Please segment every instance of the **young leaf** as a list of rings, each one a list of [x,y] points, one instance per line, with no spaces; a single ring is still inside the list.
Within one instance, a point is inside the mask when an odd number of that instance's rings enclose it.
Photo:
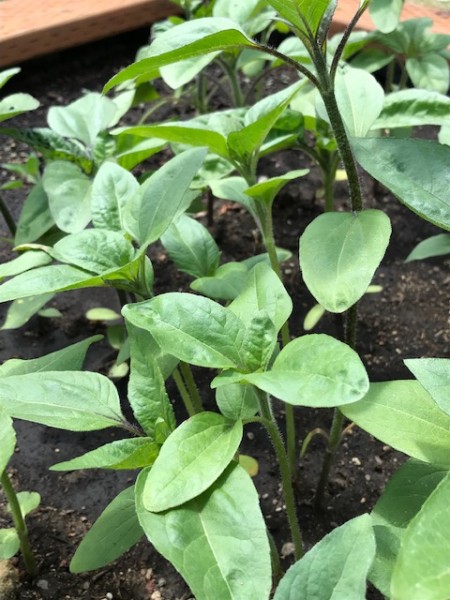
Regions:
[[[369,581],[388,599],[390,596],[390,592],[392,573],[399,550],[404,529],[391,526],[379,525],[374,525],[373,528],[375,536],[377,552],[368,576]]]
[[[415,139],[373,138],[353,138],[352,145],[356,158],[364,169],[394,193],[402,203],[425,219],[441,227],[446,230],[450,230],[450,202],[448,194],[448,190],[450,183],[450,171],[441,168],[450,161],[450,147],[429,140]]]
[[[443,94],[437,92],[421,89],[408,89],[391,93],[385,97],[383,109],[372,126],[372,129],[389,129],[401,127],[408,127],[424,125],[439,125],[450,124],[450,98]]]
[[[442,358],[425,358],[421,359],[407,359],[403,361],[407,367],[414,375],[420,383],[428,392],[439,407],[448,415],[450,415],[450,359]]]
[[[222,386],[216,389],[216,401],[219,409],[225,418],[233,420],[239,420],[251,418],[258,412],[259,408],[258,398],[254,386],[243,384],[235,384],[231,384]]]
[[[204,412],[192,417],[179,426],[166,440],[146,480],[142,493],[142,502],[145,509],[154,512],[161,512],[183,504],[200,495],[211,486],[229,465],[237,450],[242,438],[242,421],[233,422],[216,413]]]
[[[52,260],[50,256],[45,252],[37,250],[33,251],[30,250],[22,253],[16,258],[0,265],[0,279],[13,276],[35,268],[49,264]]]
[[[268,180],[258,183],[245,190],[245,193],[255,199],[256,203],[261,202],[270,207],[281,189],[292,180],[303,176],[309,173],[309,169],[293,170],[278,177],[268,179]]]
[[[328,311],[338,313],[344,312],[359,300],[365,293],[383,257],[388,244],[391,231],[390,219],[381,211],[373,209],[355,213],[329,212],[319,216],[306,228],[300,239],[300,265],[305,283],[318,302]]]
[[[21,491],[17,493],[17,498],[20,508],[23,517],[25,517],[39,507],[41,500],[40,494],[36,492]],[[7,507],[8,512],[12,512],[9,503]]]
[[[37,109],[40,105],[39,101],[32,97],[31,95],[23,93],[15,93],[0,100],[0,122],[4,121],[25,112]]]
[[[450,526],[450,508],[448,500],[450,492],[450,474],[447,474],[425,502],[419,512],[413,519],[404,533],[397,561],[394,568],[391,585],[392,597],[398,600],[446,600],[450,586],[450,574],[448,566],[448,559],[450,552],[450,540],[447,534]]]
[[[0,475],[2,475],[10,459],[14,452],[16,441],[16,436],[12,420],[8,414],[4,410],[0,404],[0,438],[2,442],[0,446]]]
[[[290,297],[279,278],[268,264],[263,262],[254,266],[248,274],[246,278],[247,282],[245,287],[233,302],[229,305],[229,309],[247,326],[258,311],[265,310],[271,319],[277,331],[278,332],[289,317],[292,311],[292,302]]]
[[[339,341],[324,334],[311,334],[296,339],[287,344],[276,358],[272,367],[269,371],[241,376],[242,381],[252,384],[270,394],[290,404],[315,407],[338,406],[349,402],[356,403],[364,396],[369,388],[368,376],[359,357],[351,348]]]
[[[20,548],[20,542],[19,538],[15,529],[11,528],[2,528],[0,531],[0,560],[8,560],[14,556],[18,552]]]
[[[88,431],[122,425],[124,418],[121,412],[119,398],[115,387],[107,378],[99,374],[90,372],[50,371],[49,372],[10,376],[0,379],[0,404],[10,417],[32,421],[57,428],[75,431]]]
[[[450,234],[443,233],[445,234],[439,234],[426,239],[419,243],[412,251],[405,260],[406,263],[414,260],[422,260],[428,258],[450,254]]]
[[[221,300],[233,300],[243,291],[248,279],[248,269],[245,264],[238,262],[227,262],[217,268],[214,274],[208,277],[199,277],[190,284],[191,289],[211,298]]]
[[[230,51],[247,47],[251,48],[258,47],[233,20],[215,17],[207,17],[192,20],[170,29],[156,38],[151,47],[151,56],[143,59],[127,67],[112,78],[105,86],[103,92],[105,93],[118,84],[143,76],[149,79],[158,75],[158,68],[189,58],[220,51]]]
[[[127,203],[139,190],[139,184],[132,174],[123,168],[116,164],[111,162],[105,162],[99,169],[93,181],[91,193],[91,202],[92,220],[94,227],[115,231],[119,231],[123,230],[122,219],[123,208]]]
[[[138,478],[136,486],[136,504],[139,521],[149,540],[160,553],[173,564],[186,581],[197,600],[248,600],[252,598],[260,600],[269,600],[271,585],[270,553],[266,527],[260,509],[257,493],[249,476],[238,464],[231,464],[213,485],[200,496],[179,507],[166,512],[157,514],[146,511],[143,505],[143,492],[148,474],[144,471]]]
[[[135,494],[134,485],[123,491],[110,502],[79,545],[70,563],[70,571],[74,574],[101,568],[118,558],[131,547],[138,542],[144,534],[137,517],[134,494]]]
[[[150,332],[163,351],[191,364],[213,368],[239,367],[243,365],[241,350],[245,333],[245,326],[231,311],[206,298],[184,293],[167,293],[160,295],[149,301],[125,306],[122,312],[131,323]]]
[[[400,20],[400,17],[404,2],[404,0],[372,0],[369,3],[369,7],[370,15],[378,30],[384,33],[389,33],[395,30]]]
[[[85,229],[91,218],[90,200],[91,190],[91,181],[76,164],[61,160],[52,162],[46,166],[42,180],[44,189],[47,195],[50,212],[55,222],[61,230],[67,233],[75,233]]]
[[[447,93],[450,82],[450,76],[447,58],[436,53],[428,52],[417,57],[411,56],[406,58],[405,64],[406,70],[415,87],[429,89],[443,94]]]
[[[0,377],[4,377],[14,375],[23,375],[29,373],[35,373],[43,371],[60,371],[79,370],[82,368],[86,353],[92,344],[102,339],[102,335],[95,335],[57,351],[38,358],[28,360],[16,359],[11,359],[4,362],[0,367]]]
[[[170,257],[175,263],[179,269],[195,277],[203,277],[213,275],[219,265],[220,257],[220,251],[215,241],[207,229],[197,221],[183,214],[178,217],[169,227],[160,239],[162,243],[168,252]]]
[[[261,310],[256,312],[247,327],[244,343],[242,348],[245,355],[245,362],[248,369],[254,371],[266,368],[272,358],[277,342],[277,332],[271,318],[265,310]]]
[[[369,392],[360,402],[341,407],[341,411],[351,420],[377,438],[396,449],[422,461],[445,465],[450,465],[450,417],[438,408],[426,390],[416,381],[390,381],[390,382],[371,383]]]
[[[1,327],[0,330],[7,330],[20,328],[25,324],[49,301],[53,298],[54,294],[42,294],[44,295],[33,296],[26,298],[22,298],[11,303],[8,309],[5,321]]]
[[[124,223],[127,230],[142,247],[146,246],[160,238],[176,217],[189,207],[190,199],[186,203],[186,193],[193,178],[200,167],[206,155],[206,150],[202,148],[186,151],[174,157],[142,184],[140,193],[134,196],[124,209]]]
[[[317,0],[313,2],[309,0],[268,0],[269,4],[278,11],[280,15],[290,22],[297,29],[305,33],[310,30],[315,38],[323,18],[329,6],[333,2],[330,0]]]
[[[50,212],[47,194],[45,192],[41,181],[39,181],[31,190],[26,199],[22,208],[17,224],[17,228],[14,241],[16,246],[26,243],[34,242],[46,233],[55,223],[55,222]]]
[[[117,470],[126,469],[137,469],[152,465],[158,455],[159,447],[154,441],[148,438],[138,438],[136,439],[127,439],[117,440],[99,447],[80,456],[70,460],[61,462],[51,466],[49,470],[58,471],[67,471],[97,468],[104,468]]]
[[[274,596],[274,600],[364,600],[366,596],[366,578],[374,557],[376,548],[374,535],[369,515],[362,515],[347,522],[327,535],[318,543],[301,559],[291,567],[281,581]]]

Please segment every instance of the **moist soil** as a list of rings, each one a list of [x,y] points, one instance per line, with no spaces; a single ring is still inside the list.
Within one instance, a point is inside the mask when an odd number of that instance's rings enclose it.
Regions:
[[[68,565],[78,543],[109,501],[135,480],[136,472],[110,471],[50,472],[48,467],[121,437],[115,430],[73,434],[17,420],[18,444],[9,472],[17,490],[37,490],[43,499],[40,508],[28,517],[29,536],[40,568],[38,578],[28,578],[20,556],[0,565],[0,598],[27,600],[114,600],[188,600],[192,596],[178,573],[144,540],[109,567],[82,575],[70,574]],[[408,263],[403,261],[418,242],[441,231],[409,211],[380,186],[362,174],[366,206],[385,210],[392,220],[393,231],[390,246],[373,282],[382,286],[382,292],[364,296],[359,307],[358,350],[373,381],[412,378],[402,361],[406,358],[447,356],[450,338],[448,323],[449,260],[444,258]],[[350,429],[341,446],[329,480],[323,511],[313,509],[313,498],[323,458],[324,444],[320,435],[313,440],[298,470],[298,511],[307,549],[333,528],[354,517],[371,510],[390,476],[406,458],[355,427]],[[27,63],[6,88],[4,93],[29,92],[42,103],[39,109],[15,120],[21,126],[45,127],[48,107],[66,104],[78,98],[83,90],[100,91],[107,80],[120,69],[133,62],[136,50],[148,40],[147,29]],[[303,334],[303,318],[315,302],[304,286],[298,267],[298,239],[305,226],[323,210],[319,175],[305,157],[288,151],[260,163],[260,175],[270,175],[311,165],[311,175],[287,186],[274,206],[274,225],[277,244],[292,251],[292,258],[283,265],[284,282],[295,303],[290,325],[293,338]],[[102,324],[89,322],[84,315],[90,307],[106,306],[119,310],[118,300],[111,290],[92,289],[60,294],[51,304],[63,314],[58,320],[35,316],[21,329],[0,332],[0,359],[39,357],[93,334],[105,332]],[[242,451],[258,459],[259,472],[254,479],[269,530],[275,538],[285,569],[293,560],[277,467],[266,433],[257,426],[246,427]],[[221,248],[223,261],[244,259],[263,250],[254,222],[244,210],[230,202],[216,202],[211,230]],[[176,270],[160,246],[151,250],[157,292],[189,290],[189,278]],[[332,416],[330,410],[297,409],[296,416],[300,440],[316,426],[328,431]],[[90,349],[85,368],[106,373],[116,357],[105,339]],[[5,137],[0,148],[0,162],[24,162],[28,149]],[[206,407],[214,408],[207,372],[194,370]],[[341,326],[332,315],[326,315],[314,331],[337,335]],[[26,192],[22,190],[3,193],[17,217]],[[348,210],[346,183],[337,185],[337,205]],[[180,419],[185,418],[175,389],[168,390]],[[11,524],[0,495],[0,528]],[[12,258],[10,243],[2,243],[1,260]],[[126,398],[126,379],[117,383],[122,398]],[[369,589],[367,598],[382,598],[375,590]],[[282,427],[282,406],[274,403]],[[196,215],[206,225],[206,210]],[[427,129],[418,135],[433,136],[435,132]],[[0,235],[9,237],[2,221]],[[142,107],[135,110],[136,120],[143,111]],[[272,76],[266,85],[277,86]],[[2,171],[2,182],[11,176]],[[158,155],[156,162],[164,161],[164,155]],[[7,307],[0,306],[2,319]]]

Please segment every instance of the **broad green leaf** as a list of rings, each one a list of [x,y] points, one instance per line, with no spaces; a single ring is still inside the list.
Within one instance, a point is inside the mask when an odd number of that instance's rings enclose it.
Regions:
[[[142,495],[144,509],[154,512],[161,512],[183,504],[205,492],[224,471],[234,457],[242,438],[242,421],[231,421],[216,413],[204,412],[192,417],[182,423],[166,440],[146,480]]]
[[[439,234],[426,239],[419,243],[408,256],[405,260],[406,263],[414,260],[422,260],[428,258],[450,254],[450,234],[443,233],[445,234]]]
[[[206,228],[199,222],[183,214],[178,217],[169,227],[163,235],[161,241],[168,252],[170,257],[175,263],[179,270],[183,271],[195,277],[201,277],[213,275],[219,265],[220,255],[219,249],[214,239]]]
[[[22,515],[24,518],[39,507],[41,500],[40,494],[36,492],[21,491],[17,493],[17,498],[21,511]],[[9,503],[7,506],[7,509],[10,513],[11,511]]]
[[[177,508],[157,514],[146,511],[143,505],[143,493],[148,475],[145,471],[139,476],[136,487],[136,504],[139,521],[148,538],[158,552],[171,562],[186,581],[197,600],[269,600],[271,584],[270,554],[266,527],[260,509],[257,493],[249,476],[239,465],[231,464],[212,486],[200,496]]]
[[[279,14],[292,24],[297,29],[305,33],[308,26],[314,37],[317,34],[322,20],[331,2],[330,0],[316,0],[314,3],[309,0],[268,0],[268,3],[279,12]]]
[[[231,384],[222,386],[216,389],[216,401],[219,408],[224,417],[233,420],[241,420],[251,418],[258,412],[259,408],[258,397],[254,387],[255,386],[243,384],[235,384]]]
[[[124,209],[124,221],[126,229],[142,247],[147,245],[159,239],[176,217],[189,207],[190,198],[186,204],[186,193],[193,178],[200,167],[206,155],[206,150],[202,148],[186,151],[174,157],[143,183],[139,196],[135,195]]]
[[[28,360],[16,359],[11,359],[4,362],[0,367],[0,378],[12,375],[24,375],[28,373],[35,373],[45,371],[60,371],[79,370],[82,368],[86,353],[92,344],[102,339],[102,335],[95,335],[57,351],[51,353],[38,358]]]
[[[91,218],[90,200],[91,192],[91,181],[76,164],[59,160],[48,164],[45,169],[42,180],[44,189],[47,195],[50,212],[55,222],[61,230],[67,233],[75,233],[85,229]]]
[[[391,93],[385,97],[383,109],[372,126],[372,129],[389,129],[401,127],[408,127],[424,125],[450,125],[450,98],[443,94],[433,91],[421,89],[408,89]]]
[[[12,68],[6,69],[1,71],[0,74],[0,89],[15,75],[19,73],[22,69],[19,67],[14,67]]]
[[[335,87],[336,100],[346,127],[349,137],[364,137],[370,129],[383,108],[384,96],[383,88],[371,74],[364,70],[347,66],[341,70],[337,72]],[[330,122],[322,101],[318,100],[316,104],[319,116],[328,122]]]
[[[383,257],[389,241],[391,230],[389,218],[380,210],[371,209],[356,213],[330,212],[319,216],[306,228],[300,239],[300,266],[305,284],[316,299],[327,311],[338,313],[344,312],[359,300],[365,293]]]
[[[104,87],[104,93],[122,82],[131,80],[144,75],[149,78],[157,76],[159,68],[189,58],[220,51],[230,51],[248,47],[252,48],[257,46],[233,20],[217,17],[213,18],[207,17],[189,21],[171,29],[157,37],[151,45],[151,56],[143,59],[127,67],[112,78]]]
[[[415,459],[410,459],[396,471],[390,480],[373,510],[372,517],[374,524],[405,528],[421,508],[424,503],[440,482],[448,474],[448,468],[419,461]]]
[[[117,111],[117,107],[111,99],[105,97],[98,93],[89,93],[66,106],[54,106],[49,109],[47,117],[49,126],[60,135],[67,138],[73,138],[81,141],[87,146],[92,148],[99,133],[107,128],[109,124],[113,121]]]
[[[369,392],[360,402],[341,407],[341,411],[351,420],[381,441],[414,458],[427,462],[445,465],[450,465],[450,417],[440,410],[428,393],[418,381],[409,381],[372,382]]]
[[[141,137],[123,134],[123,136],[116,137],[116,145],[117,151],[116,155],[117,163],[122,167],[129,171],[148,158],[162,150],[167,144],[167,141],[155,138],[143,139]]]
[[[356,403],[365,395],[369,387],[368,376],[360,359],[354,350],[336,339],[324,334],[312,334],[295,339],[285,346],[275,360],[270,371],[243,375],[241,379],[290,404],[315,407],[338,406],[351,402]]]
[[[51,294],[46,294],[19,299],[12,302],[8,309],[5,321],[0,328],[0,330],[10,330],[19,328],[26,324],[45,304],[53,298],[54,294],[50,293]]]
[[[37,251],[27,251],[22,253],[16,258],[0,265],[0,278],[11,277],[37,267],[49,264],[52,260],[50,256],[45,252],[36,250]]]
[[[420,383],[428,392],[439,407],[448,415],[450,415],[450,359],[442,358],[424,358],[420,359],[407,359],[403,361],[407,367],[414,375]]]
[[[115,387],[107,378],[97,373],[65,371],[49,371],[0,378],[0,404],[11,417],[35,422],[57,428],[75,431],[88,431],[122,425],[124,418],[121,413],[119,398]]]
[[[206,53],[202,55],[189,58],[185,60],[161,67],[160,72],[161,77],[170,88],[174,89],[178,89],[191,81],[209,64],[213,61],[220,52],[220,51],[212,53]]]
[[[159,447],[152,439],[141,437],[143,438],[117,440],[99,447],[80,456],[73,459],[55,464],[50,467],[50,470],[57,471],[67,471],[97,468],[104,468],[117,470],[126,469],[137,469],[152,465],[158,454]]]
[[[365,138],[354,138],[351,142],[357,160],[366,171],[393,192],[402,203],[425,219],[445,229],[450,231],[450,201],[448,191],[450,184],[450,170],[442,167],[450,162],[450,147],[431,141],[419,139]]]
[[[39,101],[32,97],[31,95],[23,93],[15,93],[0,100],[0,122],[1,122],[25,112],[38,108],[40,104]]]
[[[261,310],[265,310],[271,319],[277,331],[279,331],[289,317],[292,311],[292,302],[290,297],[279,278],[267,263],[260,263],[254,266],[246,277],[246,285],[237,298],[230,304],[229,308],[247,327],[256,313]]]
[[[404,533],[397,561],[394,568],[391,586],[391,592],[393,600],[447,600],[450,587],[450,572],[449,568],[450,540],[448,533],[450,526],[450,508],[449,504],[450,486],[450,474],[447,474],[425,502],[419,512],[412,520]]]
[[[0,438],[2,442],[0,446],[0,475],[2,475],[10,459],[14,452],[16,441],[16,436],[12,420],[8,414],[3,409],[0,404]]]
[[[255,202],[262,202],[270,208],[275,198],[281,189],[292,180],[303,176],[309,173],[309,169],[302,169],[300,170],[291,171],[279,177],[272,178],[254,185],[245,190],[245,193],[255,199]]]
[[[436,91],[442,94],[446,94],[448,90],[450,82],[450,76],[448,63],[448,59],[435,53],[429,53],[416,57],[407,57],[405,62],[406,70],[415,87]]]
[[[375,539],[369,515],[363,515],[350,520],[327,535],[318,543],[301,559],[291,567],[281,581],[274,596],[274,600],[364,600],[366,596],[366,579],[376,551]]]
[[[191,364],[213,368],[223,368],[244,366],[241,350],[245,334],[245,328],[242,322],[229,310],[206,298],[184,293],[166,293],[158,296],[151,300],[125,306],[122,312],[131,323],[150,332],[163,351]]]
[[[369,7],[370,15],[378,30],[384,33],[389,33],[395,30],[400,20],[400,17],[404,2],[404,0],[371,0],[369,3]]]
[[[0,530],[0,560],[8,560],[14,556],[18,552],[20,548],[20,541],[15,529],[11,528],[4,528]]]
[[[78,233],[66,236],[56,243],[51,252],[52,256],[57,260],[96,274],[101,275],[127,265],[135,259],[135,251],[131,242],[125,239],[122,233],[105,229],[87,229]]]
[[[256,312],[247,326],[245,340],[242,348],[245,355],[245,362],[248,370],[254,371],[262,369],[266,369],[274,353],[277,343],[277,331],[271,318],[265,309]]]
[[[78,547],[70,563],[70,572],[77,573],[94,570],[105,566],[120,556],[140,540],[144,534],[137,517],[133,485],[120,493],[111,501],[87,533]]]
[[[228,262],[217,268],[214,274],[208,277],[199,277],[190,284],[191,289],[211,298],[222,300],[234,300],[242,291],[246,285],[248,278],[248,268],[243,263],[233,262]]]
[[[249,270],[258,264],[263,262],[270,265],[270,259],[268,253],[264,253],[256,255],[242,261],[241,261]],[[276,248],[276,252],[278,260],[280,264],[285,261],[290,259],[292,257],[292,253],[288,250],[281,248]]]
[[[376,545],[376,555],[368,576],[369,581],[388,599],[390,596],[390,590],[392,573],[400,546],[401,540],[404,530],[393,526],[378,525],[374,525],[373,530],[375,535]]]
[[[47,232],[55,223],[55,222],[50,212],[47,194],[45,193],[41,180],[31,190],[25,201],[17,223],[17,228],[14,241],[15,245],[33,242],[37,240]]]
[[[161,363],[160,351],[149,332],[127,323],[130,345],[131,370],[128,388],[128,398],[135,417],[146,433],[151,437],[155,437],[155,426],[158,419],[165,422],[170,432],[176,427],[172,406],[166,392],[162,370],[165,365]],[[163,373],[167,376],[177,363],[163,359],[169,366],[169,372]]]
[[[248,185],[243,177],[233,177],[226,178],[212,181],[209,184],[214,195],[218,198],[233,201],[243,205],[252,215],[258,223],[258,216],[254,200],[247,195]]]
[[[40,267],[24,273],[20,274],[12,279],[0,285],[0,302],[4,302],[17,299],[44,294],[59,292],[84,287],[95,287],[103,285],[103,280],[99,277],[76,268],[69,265],[51,265]]]
[[[122,222],[122,212],[124,207],[131,198],[138,192],[139,184],[132,174],[123,168],[116,164],[111,162],[106,162],[99,169],[93,181],[91,193],[91,200],[92,222],[95,227],[105,229],[116,231],[120,231],[123,229]]]

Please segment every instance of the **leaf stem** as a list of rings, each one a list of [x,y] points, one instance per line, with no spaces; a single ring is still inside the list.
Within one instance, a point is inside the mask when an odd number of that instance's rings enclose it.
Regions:
[[[0,197],[0,211],[7,225],[10,232],[13,237],[17,234],[16,233],[17,228],[14,220],[6,204],[1,196]]]
[[[204,411],[202,402],[190,365],[185,362],[181,361],[179,362],[181,373],[186,384],[189,394],[191,398],[195,413],[199,413]]]
[[[37,565],[30,546],[27,529],[16,493],[12,485],[6,470],[5,469],[0,478],[0,482],[3,488],[6,497],[9,504],[14,524],[17,534],[19,538],[21,551],[27,572],[32,576],[36,576],[38,572]]]
[[[172,377],[174,381],[179,392],[189,417],[195,416],[196,412],[190,396],[179,370],[177,366],[172,373]]]

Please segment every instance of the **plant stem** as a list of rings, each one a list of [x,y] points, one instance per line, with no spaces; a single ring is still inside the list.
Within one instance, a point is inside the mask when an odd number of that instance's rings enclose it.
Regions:
[[[203,404],[195,381],[193,375],[190,365],[186,362],[180,361],[180,368],[183,378],[185,382],[196,414],[204,411]]]
[[[13,237],[16,235],[16,230],[17,230],[15,222],[6,204],[1,196],[0,197],[0,211],[7,225],[10,232]]]
[[[1,474],[0,481],[9,504],[15,528],[19,538],[21,551],[27,572],[32,576],[36,576],[38,572],[36,562],[30,547],[27,529],[17,497],[16,493],[12,485],[6,470]]]
[[[239,81],[236,66],[236,61],[232,63],[222,58],[217,60],[228,77],[233,97],[234,107],[240,107],[244,106],[244,98],[242,90]]]
[[[179,392],[189,417],[193,417],[196,413],[194,406],[188,391],[178,368],[177,366],[172,373],[173,379]]]
[[[271,556],[272,576],[275,583],[278,583],[281,578],[283,574],[281,567],[280,559],[275,541],[271,533],[268,530],[267,532],[269,543]]]
[[[325,209],[324,207],[325,212],[330,212],[334,210],[334,186],[336,178],[336,172],[338,164],[339,156],[338,152],[334,152],[329,158],[326,165],[321,166],[323,177],[324,187]]]

